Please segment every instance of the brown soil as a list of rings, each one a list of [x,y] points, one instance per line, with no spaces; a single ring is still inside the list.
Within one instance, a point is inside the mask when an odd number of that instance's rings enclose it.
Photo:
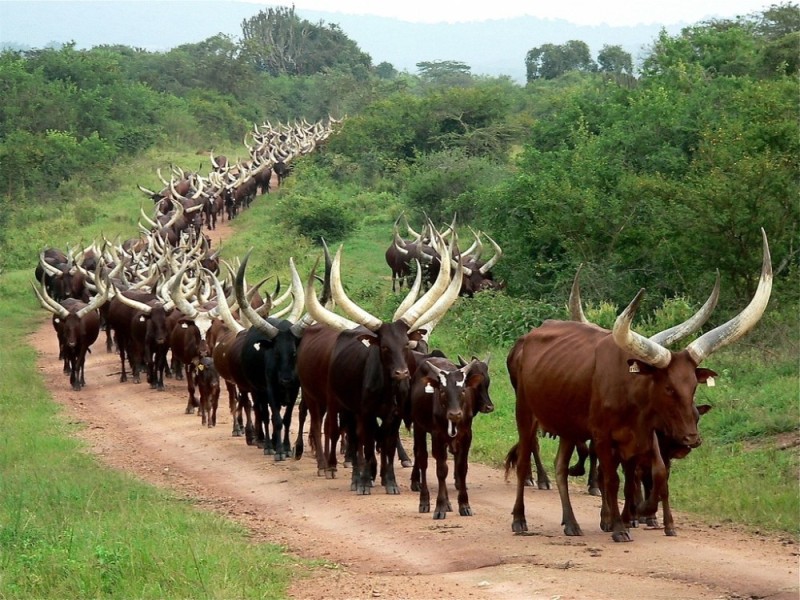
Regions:
[[[404,598],[415,600],[452,598],[555,599],[798,599],[798,541],[788,536],[753,535],[725,526],[704,524],[677,512],[678,537],[665,537],[662,530],[633,529],[634,543],[618,544],[599,528],[599,499],[586,494],[581,485],[573,487],[573,504],[586,536],[565,537],[560,526],[560,505],[557,491],[526,490],[528,535],[513,535],[510,526],[516,485],[505,481],[502,471],[472,463],[468,479],[473,517],[462,517],[452,512],[441,522],[417,511],[418,497],[408,486],[409,469],[400,469],[401,495],[390,496],[377,486],[369,496],[358,496],[349,490],[349,470],[340,469],[337,480],[318,478],[312,456],[278,463],[231,434],[231,417],[222,406],[215,429],[202,428],[198,416],[184,414],[187,395],[185,381],[167,380],[167,392],[152,391],[147,384],[118,383],[119,357],[105,352],[103,337],[87,360],[85,389],[73,393],[58,361],[55,336],[48,320],[29,339],[38,352],[38,368],[55,400],[64,407],[67,418],[85,425],[80,434],[102,462],[192,499],[203,509],[220,513],[247,526],[256,540],[280,544],[297,557],[324,560],[327,565],[296,581],[290,591],[293,599]],[[214,244],[231,234],[226,224],[213,233]],[[435,482],[435,475],[429,470],[429,482]]]

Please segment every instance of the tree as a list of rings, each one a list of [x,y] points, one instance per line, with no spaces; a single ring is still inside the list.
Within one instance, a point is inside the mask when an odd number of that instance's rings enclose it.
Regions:
[[[471,67],[461,61],[449,60],[439,60],[435,61],[424,61],[416,64],[420,78],[429,83],[434,83],[442,85],[462,85],[471,81]]]
[[[609,73],[620,73],[631,74],[633,70],[632,63],[632,58],[630,54],[624,51],[622,47],[618,45],[604,45],[598,54],[597,59],[599,71]]]
[[[398,73],[394,66],[388,62],[384,61],[375,66],[375,71],[377,76],[382,79],[394,79]]]
[[[528,51],[525,62],[528,82],[538,79],[554,79],[570,71],[593,72],[597,70],[597,65],[591,58],[589,48],[585,42],[577,40],[571,40],[564,44],[560,45],[548,43]]]
[[[260,12],[255,16],[242,22],[242,45],[244,53],[259,71],[266,72],[274,76],[283,75],[309,75],[322,72],[327,68],[340,68],[346,66],[352,69],[371,67],[371,58],[360,50],[357,45],[344,34],[337,24],[326,25],[321,21],[316,25],[297,16],[293,6],[272,8]]]

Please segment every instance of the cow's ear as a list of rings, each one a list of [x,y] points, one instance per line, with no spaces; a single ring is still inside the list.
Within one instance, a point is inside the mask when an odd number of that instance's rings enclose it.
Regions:
[[[628,359],[629,372],[633,374],[651,374],[655,371],[654,367],[648,364],[636,359]]]
[[[358,341],[368,348],[374,344],[377,340],[376,336],[372,334],[362,334],[357,336]]]
[[[705,414],[711,410],[712,406],[707,404],[703,404],[705,405],[701,405],[697,406],[698,411],[700,415],[704,415]]]
[[[698,368],[695,370],[698,383],[704,383],[710,386],[714,386],[713,380],[718,374],[712,370],[704,368]]]
[[[438,378],[426,376],[423,376],[421,379],[424,385],[424,389],[425,393],[432,394],[436,388],[438,388],[440,384]]]
[[[418,329],[408,334],[409,340],[412,341],[418,342],[424,339],[424,337],[427,333],[427,330],[423,329]]]
[[[476,388],[481,385],[484,380],[484,376],[479,373],[472,374],[467,378],[466,386],[472,388]]]

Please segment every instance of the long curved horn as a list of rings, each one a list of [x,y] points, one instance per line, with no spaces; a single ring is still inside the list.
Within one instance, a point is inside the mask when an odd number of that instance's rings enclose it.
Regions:
[[[455,272],[445,292],[439,297],[431,308],[423,314],[410,326],[409,331],[413,331],[419,329],[432,322],[437,323],[458,297],[463,283],[463,266],[459,261]]]
[[[345,293],[341,280],[340,269],[342,247],[341,244],[334,257],[331,272],[331,289],[334,300],[347,315],[357,322],[373,332],[378,330],[383,323],[381,320],[375,317],[352,301]]]
[[[82,318],[89,313],[100,308],[108,299],[109,286],[104,286],[102,292],[95,295],[86,306],[78,310],[76,314],[78,318]]]
[[[580,293],[579,278],[583,263],[581,263],[576,271],[571,290],[568,303],[570,315],[570,320],[588,324],[591,322],[586,317],[583,311]]]
[[[305,289],[305,303],[311,317],[320,323],[330,327],[338,331],[351,330],[360,325],[331,311],[322,306],[317,298],[314,283],[316,271],[319,263],[319,258],[318,258],[309,276]]]
[[[138,311],[143,312],[148,315],[151,314],[153,308],[147,304],[134,300],[124,295],[124,293],[119,293],[118,296],[120,301],[124,304]]]
[[[245,255],[237,272],[235,283],[236,298],[240,309],[244,315],[250,322],[254,328],[263,334],[269,339],[274,339],[279,333],[279,329],[260,316],[250,305],[246,297],[244,290],[244,277],[247,263],[252,249]]]
[[[57,316],[63,319],[69,315],[69,311],[60,304],[54,301],[48,294],[44,285],[42,285],[41,292],[31,280],[31,285],[36,296],[41,306],[45,309]]]
[[[644,288],[642,288],[633,300],[617,318],[612,331],[613,339],[621,349],[631,354],[636,358],[650,365],[660,368],[666,368],[671,361],[672,355],[669,350],[630,329],[630,325],[634,315],[644,295]]]
[[[52,276],[58,276],[62,275],[62,272],[46,261],[44,255],[44,249],[40,253],[40,263],[45,272]]]
[[[142,186],[137,184],[138,189],[149,196],[159,196],[160,194],[151,190],[148,189]]]
[[[429,310],[443,294],[447,288],[450,282],[450,269],[451,271],[450,256],[452,253],[452,247],[447,249],[441,237],[436,231],[440,245],[447,256],[443,256],[441,261],[439,273],[434,283],[423,296],[418,299],[400,318],[411,327],[419,318],[423,314]]]
[[[170,297],[174,303],[177,309],[187,317],[193,320],[200,312],[195,308],[193,304],[189,303],[183,292],[182,285],[182,280],[188,265],[184,265],[170,282],[168,289]]]
[[[304,291],[300,277],[296,269],[294,261],[292,257],[290,257],[289,262],[292,281],[291,291],[293,298],[293,306],[292,311],[287,318],[287,320],[293,323],[297,323],[303,313],[305,308],[304,299]]]
[[[720,348],[737,340],[754,327],[763,314],[770,298],[773,276],[770,253],[766,233],[762,227],[763,252],[762,270],[758,286],[753,298],[746,308],[735,317],[722,325],[704,334],[699,338],[687,346],[687,350],[694,361],[698,365],[711,354]]]
[[[716,306],[719,297],[720,285],[720,274],[718,269],[716,272],[716,281],[711,294],[705,303],[694,315],[684,322],[680,324],[651,336],[650,340],[663,346],[668,346],[673,343],[690,335],[701,328],[708,319]]]
[[[245,330],[245,329],[233,316],[231,312],[222,285],[214,273],[202,267],[202,271],[206,273],[206,276],[210,278],[214,285],[216,293],[217,305],[217,311],[229,330],[236,334]]]
[[[421,287],[422,277],[422,271],[420,263],[415,258],[416,270],[415,280],[410,291],[398,307],[393,316],[393,321],[396,321],[402,318],[405,313],[413,304],[416,300]]]
[[[490,269],[496,265],[502,255],[502,249],[489,235],[484,233],[490,242],[494,249],[495,253],[489,261],[480,267],[479,271],[481,275],[485,275]]]

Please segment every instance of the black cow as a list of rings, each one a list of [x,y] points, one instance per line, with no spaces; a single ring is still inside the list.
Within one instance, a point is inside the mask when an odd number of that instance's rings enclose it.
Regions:
[[[454,468],[460,516],[472,516],[472,511],[469,503],[466,481],[468,457],[472,439],[472,419],[480,412],[488,413],[494,411],[494,407],[488,393],[489,383],[488,361],[480,361],[475,358],[468,363],[460,359],[460,367],[447,359],[431,357],[422,361],[412,379],[411,391],[407,409],[407,424],[413,423],[415,464],[412,473],[412,488],[420,491],[419,512],[430,512],[430,496],[426,475],[428,457],[426,437],[430,434],[432,453],[436,461],[436,473],[439,485],[433,519],[444,519],[451,508],[446,487],[448,449],[454,456]]]

